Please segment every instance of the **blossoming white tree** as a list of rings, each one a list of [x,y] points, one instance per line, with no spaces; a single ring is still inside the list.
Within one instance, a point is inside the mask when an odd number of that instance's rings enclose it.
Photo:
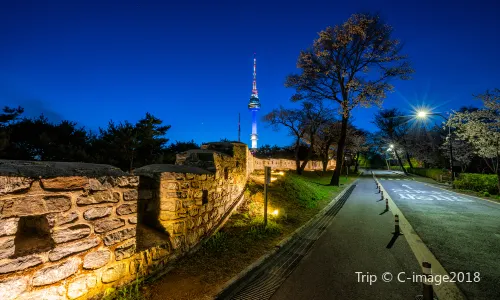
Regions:
[[[498,186],[500,191],[500,89],[495,89],[492,91],[488,91],[475,97],[483,102],[484,107],[476,111],[468,112],[457,112],[450,120],[450,125],[456,127],[456,133],[458,137],[467,141],[473,146],[474,151],[479,157],[483,158],[490,169],[499,177],[498,182]]]

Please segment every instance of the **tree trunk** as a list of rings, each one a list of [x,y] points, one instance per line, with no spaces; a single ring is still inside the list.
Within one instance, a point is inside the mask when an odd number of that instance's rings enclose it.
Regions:
[[[406,152],[406,158],[409,164],[409,166],[412,170],[413,168],[413,167],[408,151],[404,151]]]
[[[330,145],[327,143],[326,147],[322,150],[322,159],[323,169],[323,173],[327,171],[327,168],[329,160],[329,149]]]
[[[404,173],[404,174],[408,174],[407,173],[403,165],[400,157],[395,149],[394,150],[395,154],[397,158],[399,164],[401,168]]]
[[[358,167],[359,161],[358,163],[359,157],[359,152],[357,152],[355,158],[355,167],[354,172],[357,173],[358,171]]]
[[[300,144],[300,139],[297,139],[295,146],[295,151],[296,169],[296,173],[299,175],[301,175],[302,172],[300,168],[299,150]]]
[[[340,138],[338,144],[336,158],[337,158],[336,165],[330,183],[330,185],[337,186],[341,185],[340,184],[340,174],[342,169],[343,163],[344,150],[346,138],[348,119],[349,118],[343,115],[342,120],[341,133]],[[339,160],[340,157],[340,162]]]
[[[500,192],[500,169],[497,169],[497,187]]]
[[[310,143],[310,147],[309,147],[306,159],[303,161],[301,166],[300,167],[300,172],[302,173],[306,166],[309,161],[311,160],[313,151],[314,143],[314,135],[311,131],[310,134],[310,138],[311,136]]]

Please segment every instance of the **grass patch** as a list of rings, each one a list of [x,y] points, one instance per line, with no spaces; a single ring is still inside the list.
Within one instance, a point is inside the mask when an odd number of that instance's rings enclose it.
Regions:
[[[343,190],[344,186],[338,187],[328,186],[332,172],[306,172],[301,176],[291,172],[286,172],[283,176],[273,175],[277,179],[271,183],[268,193],[268,222],[267,227],[263,227],[263,211],[264,207],[263,184],[263,173],[253,174],[249,180],[245,192],[245,201],[220,231],[205,242],[199,251],[179,261],[176,268],[152,285],[152,299],[212,299],[219,287],[267,252],[274,248],[276,244],[303,224],[329,203],[334,196]],[[353,181],[356,177],[347,177],[343,176],[340,182],[344,185]],[[179,285],[188,287],[185,292],[180,291]],[[175,282],[176,288],[169,287],[169,282]]]
[[[112,288],[108,288],[105,293],[103,300],[146,300],[147,298],[146,293],[145,295],[143,285],[145,283],[137,278],[134,282],[130,284],[117,289]]]

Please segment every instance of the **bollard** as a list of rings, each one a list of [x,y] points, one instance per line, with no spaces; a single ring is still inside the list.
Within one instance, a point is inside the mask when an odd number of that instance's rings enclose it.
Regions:
[[[379,200],[383,200],[384,199],[383,192],[384,191],[380,191],[381,195],[381,199]]]
[[[423,274],[425,278],[423,282],[423,299],[426,300],[433,300],[433,289],[432,282],[428,282],[429,277],[432,275],[431,264],[427,262],[423,262],[422,264],[423,270]]]
[[[389,198],[384,199],[387,200],[385,202],[386,206],[386,210],[389,210],[388,199]]]
[[[399,217],[396,213],[395,218],[395,230],[394,234],[400,234],[399,218]]]

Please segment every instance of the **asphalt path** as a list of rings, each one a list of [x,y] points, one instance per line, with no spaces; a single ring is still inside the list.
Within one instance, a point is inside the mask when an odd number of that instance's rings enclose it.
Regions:
[[[403,236],[394,236],[394,218],[391,212],[385,211],[385,201],[378,201],[381,195],[377,193],[375,181],[369,175],[361,178],[350,197],[320,238],[316,242],[312,248],[304,257],[291,274],[273,295],[271,299],[279,300],[284,299],[414,299],[417,294],[422,294],[422,284],[417,282],[411,282],[405,278],[413,273],[421,274],[421,269],[410,248]],[[383,282],[382,274],[386,272],[390,272],[394,276],[390,283]],[[401,277],[405,282],[397,281],[397,275],[404,272]],[[376,275],[377,282],[370,282],[370,278],[374,280]]]
[[[500,204],[495,203],[441,189],[427,184],[411,180],[404,176],[387,171],[373,171],[411,225],[438,260],[448,272],[455,272],[458,287],[464,292],[468,299],[500,299]],[[463,280],[473,282],[458,282]],[[479,274],[479,278],[474,276]]]

